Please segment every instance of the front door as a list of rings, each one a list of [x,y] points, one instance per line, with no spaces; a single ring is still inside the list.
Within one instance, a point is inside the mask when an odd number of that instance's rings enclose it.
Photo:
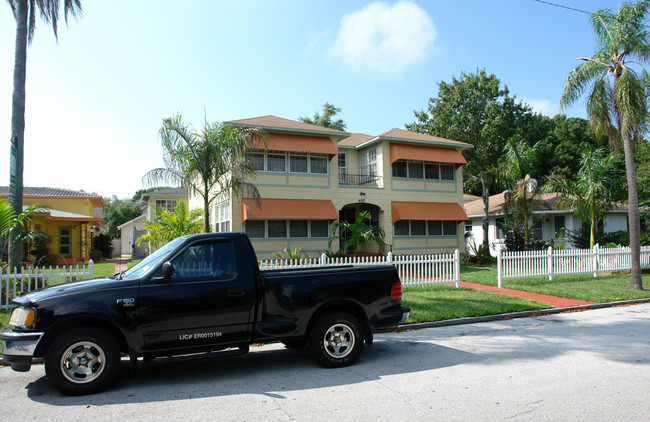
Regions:
[[[228,238],[198,241],[190,245],[170,260],[174,270],[173,279],[161,282],[154,277],[149,281],[142,281],[140,296],[140,312],[145,343],[148,351],[162,351],[170,349],[182,349],[203,348],[207,345],[234,345],[247,343],[251,336],[251,315],[253,307],[253,297],[248,273],[240,267],[236,266],[233,243]]]
[[[70,226],[59,226],[58,231],[58,256],[69,257],[72,255],[71,247],[72,241],[72,231]]]

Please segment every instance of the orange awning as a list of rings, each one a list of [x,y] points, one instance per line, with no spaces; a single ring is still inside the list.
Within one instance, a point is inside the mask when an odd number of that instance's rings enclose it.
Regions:
[[[445,163],[452,163],[458,166],[463,165],[467,163],[461,152],[452,148],[444,148],[392,143],[390,145],[390,156],[391,164],[400,159],[407,160],[412,160]]]
[[[338,213],[332,202],[328,200],[298,199],[262,199],[262,207],[260,208],[255,199],[250,198],[246,198],[242,200],[242,222],[249,220],[283,220],[287,219],[314,220],[334,220],[338,219]]]
[[[329,138],[275,134],[270,134],[267,149],[270,150],[295,152],[304,153],[313,153],[326,154],[333,158],[338,152],[335,143]],[[263,144],[257,139],[251,144],[251,149],[264,149]]]
[[[403,202],[391,201],[392,223],[401,220],[421,220],[464,221],[468,219],[467,215],[458,203],[417,202]]]

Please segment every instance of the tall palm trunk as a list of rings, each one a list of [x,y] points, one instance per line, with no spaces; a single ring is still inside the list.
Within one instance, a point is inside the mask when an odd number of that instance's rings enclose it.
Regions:
[[[16,9],[16,29],[15,58],[12,103],[10,164],[9,193],[9,202],[18,216],[22,211],[23,187],[23,161],[25,114],[25,91],[28,30],[28,1],[18,1]],[[18,225],[13,228],[9,237],[9,249],[8,260],[9,268],[13,268],[19,265],[22,260],[22,247],[13,240],[22,232],[22,226]]]
[[[483,240],[482,244],[489,247],[489,216],[488,218],[489,210],[489,191],[490,187],[485,177],[481,178],[482,190],[482,199],[484,207],[484,212],[482,225],[483,231]]]
[[[640,221],[638,197],[634,157],[633,145],[630,132],[626,131],[623,135],[623,142],[627,176],[628,182],[628,211],[630,240],[631,256],[631,272],[630,289],[635,290],[643,290],[640,263]]]

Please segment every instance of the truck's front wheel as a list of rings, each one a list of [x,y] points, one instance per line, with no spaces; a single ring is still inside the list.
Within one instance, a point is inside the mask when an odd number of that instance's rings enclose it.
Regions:
[[[107,331],[94,327],[80,327],[68,331],[62,334],[52,343],[47,352],[45,362],[46,375],[54,387],[65,394],[74,395],[80,395],[89,394],[101,391],[113,382],[119,373],[120,353],[116,340]]]
[[[310,353],[315,360],[325,367],[342,367],[350,365],[357,359],[361,352],[363,345],[363,338],[361,325],[356,318],[349,314],[344,312],[335,312],[326,315],[316,322],[309,334],[309,340],[308,344]]]

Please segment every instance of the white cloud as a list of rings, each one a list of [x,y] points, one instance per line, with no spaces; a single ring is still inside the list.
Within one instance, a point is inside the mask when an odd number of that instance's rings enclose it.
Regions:
[[[424,10],[411,1],[401,1],[391,6],[382,2],[374,2],[355,12],[346,15],[342,18],[340,30],[332,48],[332,53],[335,57],[339,57],[353,69],[358,71],[377,70],[383,73],[399,73],[409,66],[422,60],[435,39],[436,33],[432,20]]]
[[[531,106],[534,112],[540,113],[546,116],[552,117],[560,112],[560,108],[559,103],[553,103],[549,100],[543,99],[539,99],[521,98],[522,102]]]

